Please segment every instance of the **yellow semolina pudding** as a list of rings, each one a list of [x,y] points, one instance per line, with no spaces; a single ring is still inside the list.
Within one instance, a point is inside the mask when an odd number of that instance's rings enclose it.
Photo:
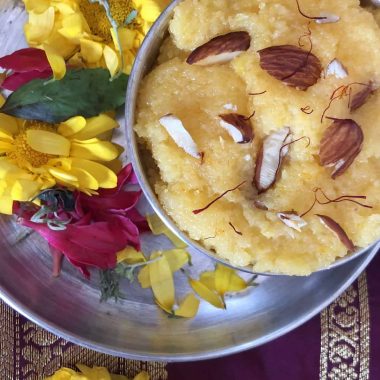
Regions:
[[[237,266],[252,266],[254,270],[292,275],[305,275],[329,265],[355,248],[368,246],[380,238],[380,91],[376,91],[380,83],[380,29],[371,13],[360,7],[357,0],[323,0],[315,2],[300,0],[298,9],[296,0],[263,1],[255,0],[185,0],[176,7],[169,27],[170,35],[163,43],[157,64],[144,80],[139,95],[135,130],[158,166],[149,170],[152,183],[161,203],[168,214],[184,232],[220,257]],[[224,63],[192,62],[216,53],[208,41],[218,36],[225,36],[233,32],[247,32],[250,38],[250,48],[246,46]],[[237,143],[222,125],[220,114],[239,114],[241,122],[249,125],[253,133],[252,142]],[[201,155],[193,156],[169,133],[162,118],[170,115],[188,132]],[[270,149],[263,143],[288,126],[290,134],[272,154],[274,161],[269,159]],[[287,56],[287,50],[264,55],[263,49],[284,45],[298,52],[302,48],[302,61]],[[319,74],[304,88],[291,82],[302,72],[310,82],[310,70]],[[271,166],[276,175],[269,187],[260,185]],[[270,72],[269,65],[293,65],[282,73]],[[192,212],[205,207],[222,194],[220,199],[200,213]],[[303,215],[313,204],[316,194],[319,200],[311,211]],[[329,203],[322,191],[331,199],[339,201]],[[332,97],[331,106],[322,116]],[[373,207],[363,207],[354,201]],[[303,217],[292,222],[296,215]],[[347,195],[367,197],[351,198]]]

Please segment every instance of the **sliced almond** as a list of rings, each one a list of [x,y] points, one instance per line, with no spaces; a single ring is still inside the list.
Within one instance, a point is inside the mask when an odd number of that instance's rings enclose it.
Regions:
[[[331,126],[326,129],[320,144],[319,156],[321,165],[327,167],[333,167],[332,178],[334,179],[344,173],[353,162],[361,150],[364,138],[364,136],[361,128],[353,119],[335,119]]]
[[[291,228],[297,230],[298,232],[302,232],[302,230],[301,229],[307,225],[307,222],[300,217],[296,212],[292,211],[290,212],[283,212],[277,213],[278,218],[286,225]]]
[[[244,31],[237,32],[233,32],[215,37],[208,42],[195,49],[189,56],[186,62],[191,65],[194,64],[204,66],[229,62],[243,52],[249,49],[251,41],[250,35]]]
[[[320,14],[319,18],[315,19],[314,21],[318,24],[335,23],[339,21],[340,19],[340,17],[330,13],[324,12]]]
[[[265,203],[259,200],[255,200],[254,202],[254,206],[258,209],[265,211],[267,211],[270,209],[264,204]]]
[[[159,123],[164,127],[175,143],[187,153],[195,158],[202,158],[202,156],[198,149],[198,148],[191,136],[185,128],[181,120],[177,117],[172,114],[168,114],[160,118]]]
[[[341,226],[331,218],[327,216],[317,214],[318,218],[319,217],[322,224],[336,234],[336,235],[344,245],[345,245],[349,252],[353,252],[355,250],[355,246]]]
[[[239,114],[235,113],[231,113],[227,114],[219,114],[220,120],[220,126],[226,130],[230,135],[236,143],[248,143],[252,141],[254,136],[249,118]]]
[[[265,138],[263,142],[256,160],[256,165],[254,179],[254,183],[259,193],[259,194],[268,190],[275,182],[282,163],[283,157],[289,152],[289,146],[285,146],[291,138],[291,132],[289,127],[284,127],[284,128],[273,133]]]
[[[365,86],[362,90],[355,94],[350,104],[350,111],[352,112],[358,109],[365,104],[369,97],[375,90],[375,89],[372,82],[369,82],[367,86]]]
[[[312,53],[293,45],[281,45],[279,46],[272,46],[259,51],[261,68],[266,71],[275,78],[281,81],[286,85],[302,90],[305,90],[316,83],[320,77],[322,72],[322,66],[320,60]]]
[[[348,72],[344,65],[336,58],[330,62],[326,69],[326,76],[334,76],[338,79],[343,79],[347,77],[348,76]]]

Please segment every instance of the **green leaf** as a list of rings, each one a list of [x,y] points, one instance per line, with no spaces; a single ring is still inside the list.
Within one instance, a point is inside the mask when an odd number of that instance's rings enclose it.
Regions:
[[[1,109],[0,107],[0,112],[10,115],[29,120],[37,120],[55,124],[79,115],[87,118],[99,115],[100,113],[113,110],[125,103],[125,95],[128,79],[127,74],[122,74],[115,79],[111,80],[108,70],[100,68],[95,69],[89,69],[69,70],[64,78],[58,81],[46,81],[46,79],[36,79],[29,82],[10,95]]]

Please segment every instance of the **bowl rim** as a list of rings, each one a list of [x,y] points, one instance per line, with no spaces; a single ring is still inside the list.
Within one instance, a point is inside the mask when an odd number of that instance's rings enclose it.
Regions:
[[[168,25],[175,7],[183,0],[174,0],[163,12],[150,29],[141,46],[138,52],[129,77],[125,107],[125,128],[128,151],[128,155],[141,188],[147,200],[154,211],[168,228],[173,233],[190,247],[216,261],[233,269],[252,274],[267,276],[282,276],[282,273],[278,273],[254,271],[251,266],[242,267],[231,264],[229,261],[219,257],[196,241],[190,238],[186,233],[182,231],[164,210],[147,178],[139,154],[139,149],[135,131],[134,130],[136,104],[139,85],[142,78],[149,72],[151,68],[146,61],[146,57],[149,57],[154,49],[154,44],[157,34],[164,35],[168,30]],[[358,250],[343,257],[337,259],[330,265],[312,272],[315,273],[335,268],[345,264],[371,250],[380,240],[379,239],[367,247],[358,249]]]

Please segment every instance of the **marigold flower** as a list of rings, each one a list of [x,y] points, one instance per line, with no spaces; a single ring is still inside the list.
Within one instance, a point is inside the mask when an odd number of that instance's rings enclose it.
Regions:
[[[51,65],[56,79],[60,79],[65,74],[65,67],[64,60],[68,60],[69,64],[73,66],[83,66],[92,68],[99,67],[107,67],[113,77],[118,72],[123,61],[124,65],[122,69],[126,74],[130,73],[137,50],[150,27],[159,15],[163,7],[168,4],[170,0],[160,0],[159,2],[152,0],[109,0],[111,15],[118,25],[118,37],[108,19],[104,7],[97,3],[92,3],[88,0],[47,0],[42,3],[35,0],[23,0],[29,15],[29,21],[25,26],[25,36],[30,46],[37,47],[44,49]],[[137,11],[137,17],[128,25],[124,24],[133,9]],[[123,52],[121,58],[120,46]]]
[[[117,175],[107,166],[112,166],[113,161],[120,155],[122,148],[98,137],[103,133],[112,130],[119,126],[115,120],[104,114],[89,119],[79,116],[70,119],[58,125],[53,125],[41,122],[20,120],[4,114],[0,114],[0,213],[11,214],[13,201],[30,201],[42,190],[58,185],[90,194],[94,194],[100,188],[114,188],[117,184]]]

